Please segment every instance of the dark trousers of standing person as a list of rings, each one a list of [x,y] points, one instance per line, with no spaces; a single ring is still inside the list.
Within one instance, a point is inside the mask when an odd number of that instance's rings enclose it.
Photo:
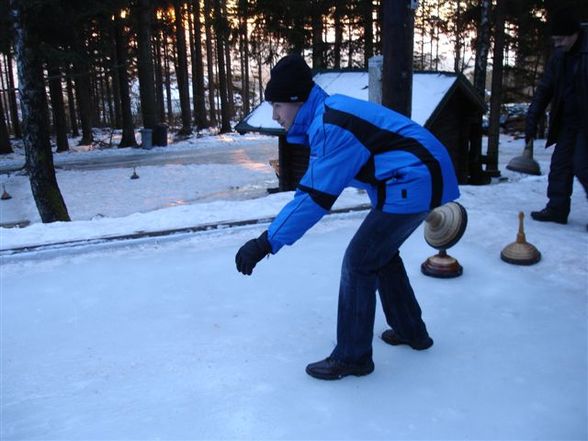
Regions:
[[[388,323],[401,338],[411,341],[422,341],[429,337],[421,315],[421,309],[416,299],[399,253],[399,248],[402,244],[424,220],[428,213],[406,214],[390,214],[377,210],[371,210],[352,239],[347,249],[343,260],[339,296],[337,332],[337,344],[330,357],[348,363],[363,363],[371,359],[376,300],[376,290],[379,291],[382,306]]]
[[[552,155],[548,181],[547,196],[549,200],[547,204],[548,209],[566,218],[569,214],[571,206],[571,197],[573,189],[573,183],[574,175],[577,176],[585,191],[588,197],[588,141],[586,138],[585,131],[577,128],[563,127]]]

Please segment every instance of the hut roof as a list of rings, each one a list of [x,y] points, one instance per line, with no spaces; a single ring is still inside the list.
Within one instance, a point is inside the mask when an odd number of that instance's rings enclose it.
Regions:
[[[429,126],[443,109],[446,102],[457,90],[463,91],[466,97],[482,110],[485,108],[482,100],[476,93],[471,84],[463,75],[449,72],[414,72],[413,77],[412,102],[412,119],[425,127]],[[314,77],[314,81],[330,95],[337,94],[343,94],[368,101],[368,86],[369,78],[366,70],[353,70],[351,71],[326,71],[317,73]],[[278,135],[284,134],[284,131],[278,123],[272,120],[272,110],[270,104],[264,101],[238,123],[234,129],[240,133],[251,132],[251,131]]]

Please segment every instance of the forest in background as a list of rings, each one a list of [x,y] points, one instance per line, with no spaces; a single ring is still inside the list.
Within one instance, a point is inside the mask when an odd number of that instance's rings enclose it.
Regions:
[[[27,171],[42,190],[56,186],[51,171],[33,169],[45,160],[52,170],[51,151],[66,152],[72,137],[79,137],[81,146],[95,143],[92,129],[98,127],[121,131],[119,147],[137,146],[136,128],[156,129],[165,124],[178,140],[204,128],[221,133],[232,131],[232,124],[261,102],[265,82],[274,63],[287,52],[303,52],[313,69],[367,69],[368,58],[383,51],[382,12],[387,1],[412,2],[405,0],[1,0],[0,9],[0,153],[11,153],[13,140],[23,138],[27,156]],[[487,102],[493,94],[495,103],[529,101],[550,51],[548,18],[558,8],[571,5],[584,17],[588,17],[588,3],[584,0],[419,0],[411,18],[414,22],[413,63],[414,70],[448,70],[464,73]],[[49,221],[68,217],[63,214],[48,217]]]

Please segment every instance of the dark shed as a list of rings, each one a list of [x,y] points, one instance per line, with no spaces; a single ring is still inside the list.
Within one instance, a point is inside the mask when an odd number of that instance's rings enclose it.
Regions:
[[[430,130],[448,149],[452,157],[459,184],[484,184],[491,180],[482,169],[482,115],[485,109],[485,105],[469,81],[461,74],[442,72],[414,72],[413,80],[412,119]],[[240,133],[255,132],[279,136],[278,160],[279,164],[279,189],[283,191],[293,190],[304,173],[308,164],[309,150],[302,146],[292,146],[287,143],[284,130],[271,118],[272,110],[268,102],[264,102],[237,124],[235,130]],[[315,74],[314,81],[330,94],[339,93],[368,100],[368,71],[327,71]]]

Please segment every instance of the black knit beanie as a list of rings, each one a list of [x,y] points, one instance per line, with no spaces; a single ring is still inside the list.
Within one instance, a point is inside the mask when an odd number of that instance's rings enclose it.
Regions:
[[[577,17],[571,9],[567,8],[555,12],[550,22],[552,36],[569,36],[574,34],[580,31],[580,23],[577,18]]]
[[[303,58],[303,57],[297,54],[292,54],[282,58],[274,67],[270,73],[270,79],[266,86],[265,93],[265,100],[271,102],[305,102],[314,84],[312,77],[312,71]]]

